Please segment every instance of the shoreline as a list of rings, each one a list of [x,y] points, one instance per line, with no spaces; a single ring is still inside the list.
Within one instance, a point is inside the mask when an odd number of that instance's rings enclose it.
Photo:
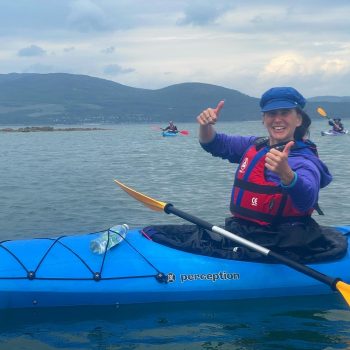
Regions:
[[[55,128],[50,126],[36,127],[38,126],[33,126],[31,127],[21,127],[17,129],[11,128],[4,128],[0,129],[0,132],[44,132],[65,131],[89,131],[102,130],[106,130],[108,129],[94,127],[92,128],[75,127],[61,128]]]

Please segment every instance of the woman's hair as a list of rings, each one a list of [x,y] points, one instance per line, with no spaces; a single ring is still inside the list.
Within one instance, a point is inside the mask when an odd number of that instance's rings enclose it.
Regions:
[[[311,120],[307,113],[301,109],[300,108],[296,108],[297,113],[301,115],[302,120],[302,124],[298,127],[295,130],[294,135],[294,139],[298,141],[304,140],[303,139],[307,136],[309,136],[309,128],[311,124]]]

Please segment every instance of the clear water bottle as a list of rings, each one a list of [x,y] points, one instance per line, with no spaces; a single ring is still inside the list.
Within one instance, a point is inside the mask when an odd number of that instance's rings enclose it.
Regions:
[[[99,237],[95,239],[90,242],[90,249],[93,253],[100,254],[104,254],[106,250],[110,249],[121,242],[126,236],[127,232],[129,228],[127,224],[123,224],[121,225],[113,226],[113,227],[102,233]]]

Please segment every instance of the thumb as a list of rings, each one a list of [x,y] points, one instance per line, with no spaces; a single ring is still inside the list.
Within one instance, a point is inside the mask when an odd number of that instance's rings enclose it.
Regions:
[[[218,104],[216,108],[215,107],[214,112],[218,115],[223,107],[225,102],[224,100],[221,100]]]
[[[294,145],[294,141],[291,141],[287,143],[284,148],[283,153],[288,155],[290,151],[290,150],[293,146]]]

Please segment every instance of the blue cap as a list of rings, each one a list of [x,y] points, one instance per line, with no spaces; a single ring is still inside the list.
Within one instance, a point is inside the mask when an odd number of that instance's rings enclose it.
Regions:
[[[274,87],[265,92],[262,96],[260,102],[261,111],[266,112],[279,109],[284,109],[297,108],[303,109],[306,103],[305,98],[295,89],[291,87]]]

